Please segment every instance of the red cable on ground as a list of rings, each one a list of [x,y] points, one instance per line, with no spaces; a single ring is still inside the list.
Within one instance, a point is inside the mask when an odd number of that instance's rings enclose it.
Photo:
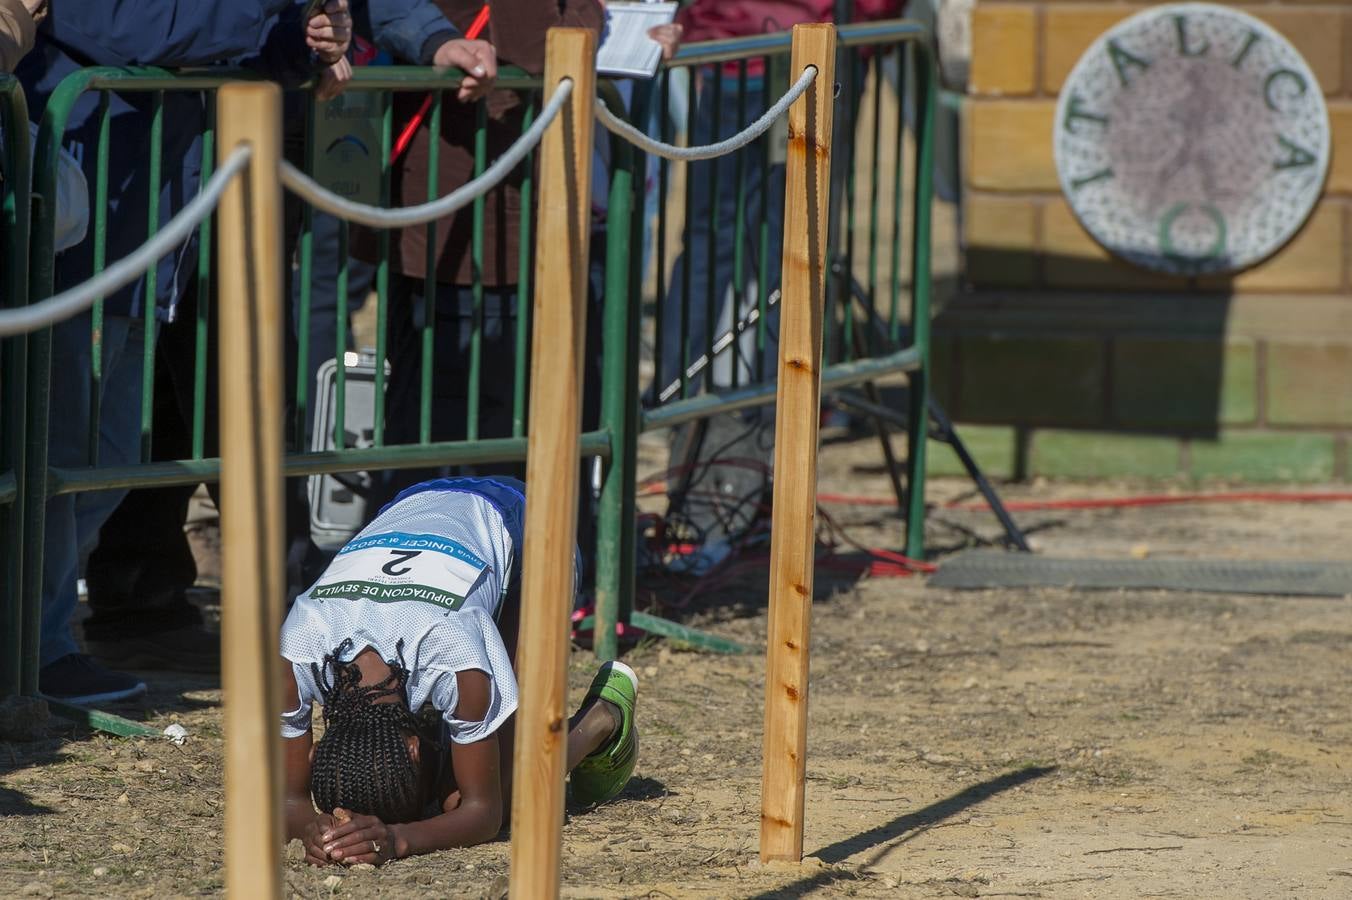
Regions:
[[[1046,501],[1014,501],[1003,504],[1010,512],[1051,510],[1097,509],[1178,505],[1193,503],[1232,502],[1312,503],[1321,502],[1352,502],[1352,491],[1296,492],[1268,491],[1240,491],[1212,494],[1193,493],[1189,494],[1142,495],[1130,497],[1074,499]],[[894,498],[821,493],[817,497],[819,502],[847,505],[897,507]],[[990,505],[983,503],[945,503],[942,508],[969,511],[986,511]]]

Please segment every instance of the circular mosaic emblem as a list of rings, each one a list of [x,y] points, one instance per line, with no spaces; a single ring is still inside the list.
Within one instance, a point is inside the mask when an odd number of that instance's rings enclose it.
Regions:
[[[1063,192],[1082,225],[1110,253],[1147,269],[1182,275],[1231,272],[1251,266],[1275,252],[1298,231],[1320,198],[1329,163],[1331,134],[1321,89],[1304,59],[1278,32],[1248,14],[1213,4],[1189,3],[1153,8],[1123,21],[1098,38],[1075,66],[1060,93],[1054,128],[1055,161]]]

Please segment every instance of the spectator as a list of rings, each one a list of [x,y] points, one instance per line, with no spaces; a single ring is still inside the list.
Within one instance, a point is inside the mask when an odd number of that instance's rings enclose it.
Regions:
[[[204,65],[230,61],[251,66],[272,76],[297,82],[337,61],[346,50],[351,28],[345,0],[331,0],[307,22],[301,22],[301,5],[287,0],[246,0],[209,4],[184,0],[63,0],[42,25],[35,49],[18,68],[34,117],[41,116],[60,81],[83,65]],[[157,320],[172,321],[196,261],[195,238],[157,264],[154,294],[146,278],[106,299],[101,337],[101,410],[97,448],[88,447],[92,364],[89,313],[53,328],[50,399],[49,456],[52,466],[86,465],[95,451],[103,465],[133,462],[139,455],[140,347],[156,335],[146,332],[144,310],[148,303],[160,310]],[[109,102],[109,168],[107,257],[115,261],[145,240],[150,197],[158,196],[161,223],[168,220],[198,188],[204,106],[200,94],[165,93],[162,114],[162,184],[149,184],[150,96],[113,94]],[[108,491],[53,498],[48,502],[43,569],[39,690],[50,697],[76,703],[105,702],[137,696],[146,686],[135,677],[105,669],[80,651],[72,629],[79,555],[89,548],[124,492]],[[64,139],[78,149],[92,182],[100,124],[99,98],[91,93],[76,101]],[[56,259],[55,289],[59,291],[86,280],[92,272],[92,250],[87,241]],[[206,647],[216,639],[199,628],[176,639]]]
[[[87,649],[103,663],[132,668],[211,672],[219,669],[219,641],[202,630],[200,613],[187,597],[199,574],[182,526],[194,488],[190,486],[132,491],[105,524],[85,570],[91,616],[83,623]],[[430,0],[358,0],[351,8],[355,32],[389,54],[417,63],[450,65],[457,61],[484,67],[486,81],[496,72],[495,58],[486,42],[466,42]],[[186,297],[176,322],[162,326],[158,349],[153,446],[156,458],[177,459],[189,456],[196,354],[194,297]],[[313,261],[309,323],[310,351],[305,377],[312,387],[319,364],[333,352],[337,322],[337,219],[317,211],[312,218]],[[287,482],[288,596],[296,596],[308,586],[322,560],[309,539],[309,512],[303,477]],[[287,93],[286,153],[292,163],[304,166],[304,94]],[[296,345],[300,320],[298,272],[293,270],[287,329],[290,384],[295,384]],[[215,454],[215,340],[208,344],[207,454]],[[344,58],[326,70],[316,98],[333,97],[342,90],[352,71]],[[371,268],[355,263],[349,268],[349,305],[358,309],[371,280]],[[300,227],[301,203],[287,194],[286,247],[295,248]]]
[[[518,280],[522,214],[519,170],[485,197],[483,259],[479,273],[483,286],[482,367],[479,400],[478,435],[483,438],[512,435],[516,323],[520,298]],[[467,437],[469,362],[474,309],[473,214],[467,209],[436,223],[431,251],[437,279],[434,329],[436,376],[432,392],[432,440],[458,440]],[[424,286],[428,256],[427,229],[419,225],[393,235],[390,340],[391,377],[387,405],[387,439],[391,444],[418,440],[422,333],[427,328]],[[600,32],[605,16],[599,0],[563,0],[559,4],[525,0],[492,0],[488,31],[500,60],[537,74],[543,70],[546,30],[556,25],[584,27]],[[476,115],[473,107],[451,104],[443,111],[436,193],[444,194],[468,181],[473,173]],[[424,122],[394,170],[393,194],[403,206],[426,202],[428,192],[429,129]],[[517,93],[500,89],[486,96],[487,159],[496,159],[521,135],[524,107]],[[476,0],[435,0],[450,21],[466,28],[482,8]],[[396,102],[395,122],[409,122],[422,98],[410,95]],[[375,260],[374,240],[366,239],[358,250],[364,258]],[[393,488],[417,479],[419,473],[405,473]]]
[[[704,353],[712,330],[715,338],[756,307],[760,295],[767,295],[779,286],[783,221],[784,161],[770,159],[767,171],[759,146],[740,150],[745,222],[741,235],[736,234],[738,154],[692,164],[686,175],[693,183],[693,201],[687,212],[689,238],[674,264],[662,310],[662,339],[660,364],[649,402],[680,378],[682,368]],[[696,0],[681,9],[677,18],[687,43],[790,30],[795,24],[832,21],[834,0],[750,0],[738,3]],[[692,144],[707,144],[731,137],[764,112],[765,78],[771,77],[759,60],[749,64],[745,114],[738,113],[738,65],[708,66],[698,72]],[[774,342],[767,340],[763,372],[753,370],[755,359],[751,354],[737,351],[755,332],[750,329],[729,353],[736,353],[742,379],[773,376],[777,351]],[[856,4],[857,18],[880,18],[900,13],[900,0],[862,0]],[[753,281],[764,263],[770,282],[744,292],[744,285],[732,285],[739,241],[748,282]],[[770,232],[768,258],[762,261],[759,236],[762,221],[768,221]],[[720,384],[732,374],[730,364],[710,366]],[[686,307],[688,342],[681,345],[682,307]],[[711,290],[716,321],[707,323]],[[725,299],[731,289],[737,304],[730,310]],[[770,335],[776,332],[777,315],[771,313]],[[787,88],[787,84],[772,84],[771,94]],[[715,105],[714,97],[721,93],[722,105]]]
[[[23,57],[33,48],[37,25],[47,14],[47,0],[0,0],[0,73],[11,73]]]

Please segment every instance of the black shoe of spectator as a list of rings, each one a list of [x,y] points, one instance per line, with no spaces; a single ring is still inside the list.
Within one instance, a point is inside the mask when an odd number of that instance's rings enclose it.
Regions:
[[[87,655],[73,652],[41,668],[39,672],[39,692],[48,698],[78,705],[86,705],[120,701],[140,696],[147,691],[146,684],[136,677],[104,668]]]
[[[220,635],[199,626],[185,626],[176,628],[122,636],[115,639],[85,639],[86,649],[104,663],[120,668],[176,671],[185,673],[214,674],[220,671]]]

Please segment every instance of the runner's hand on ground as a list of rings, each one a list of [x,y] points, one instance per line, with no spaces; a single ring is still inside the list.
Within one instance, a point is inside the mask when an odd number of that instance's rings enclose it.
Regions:
[[[323,866],[331,862],[323,847],[322,834],[334,828],[337,822],[333,816],[321,813],[316,816],[314,820],[305,827],[301,840],[305,850],[305,861],[312,866]]]
[[[396,838],[392,828],[375,816],[350,814],[347,810],[335,809],[335,818],[340,821],[322,834],[324,851],[330,859],[344,865],[349,865],[365,863],[378,865],[396,856],[395,844]],[[348,822],[340,822],[344,815],[350,815]]]

